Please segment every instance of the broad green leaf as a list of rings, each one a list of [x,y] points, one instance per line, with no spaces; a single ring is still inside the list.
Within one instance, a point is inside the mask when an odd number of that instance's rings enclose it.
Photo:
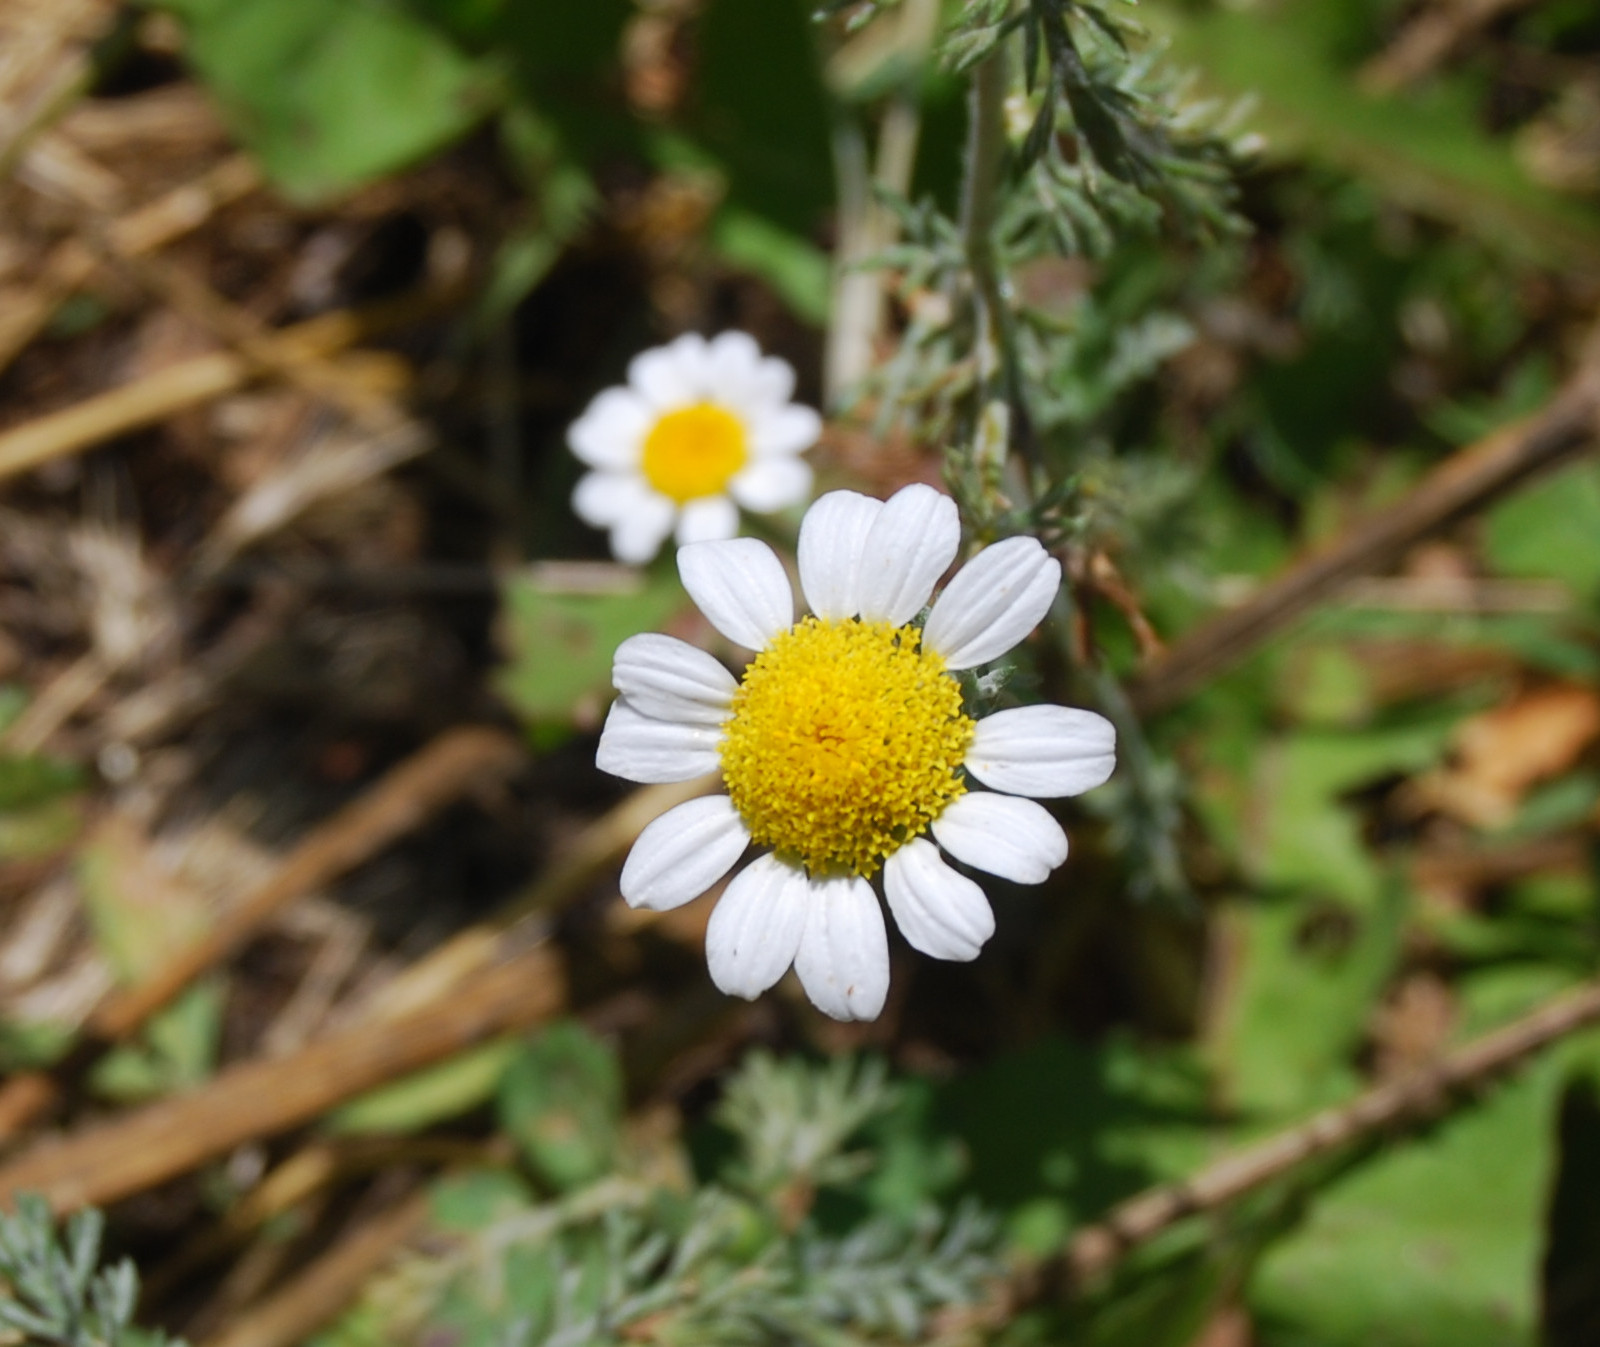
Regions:
[[[83,784],[82,774],[74,765],[36,756],[0,756],[0,862],[46,856],[61,850],[72,840],[82,826],[82,811],[76,797]],[[0,729],[13,708],[18,715],[26,699],[10,698],[0,705]]]
[[[1317,1198],[1304,1228],[1267,1255],[1249,1296],[1265,1347],[1514,1347],[1534,1343],[1543,1212],[1552,1172],[1553,1107],[1566,1072],[1561,1060],[1547,1056],[1478,1105],[1465,1109],[1425,1136],[1388,1143],[1382,1153]]]
[[[567,723],[586,704],[590,715],[598,715],[609,698],[610,672],[615,648],[630,635],[659,628],[685,600],[676,576],[663,571],[640,576],[636,587],[619,592],[590,594],[550,592],[533,573],[514,575],[505,582],[503,640],[508,663],[498,674],[498,689],[525,720],[533,724]]]
[[[827,322],[830,298],[831,270],[828,256],[810,242],[753,213],[732,206],[719,213],[712,230],[712,245],[725,261],[760,278],[768,284],[797,316],[818,327]]]
[[[804,238],[818,226],[833,197],[833,170],[827,129],[830,117],[809,16],[812,7],[803,0],[709,0],[695,28],[699,57],[699,97],[688,118],[688,129],[720,162],[728,175],[729,200]]]
[[[1369,1026],[1371,1012],[1400,955],[1405,903],[1392,884],[1376,908],[1361,910],[1309,901],[1280,901],[1233,907],[1222,916],[1233,970],[1208,1048],[1226,1102],[1252,1119],[1279,1121],[1343,1098],[1357,1086],[1353,1057]]]
[[[1354,811],[1340,798],[1343,794],[1394,772],[1416,772],[1437,763],[1443,755],[1454,718],[1429,712],[1403,724],[1357,732],[1307,730],[1264,747],[1257,770],[1258,841],[1249,860],[1256,879],[1270,887],[1316,893],[1366,908],[1377,898],[1381,885],[1376,863],[1360,834]]]
[[[43,804],[77,791],[83,784],[82,771],[70,764],[36,756],[0,756],[0,812],[16,811]]]
[[[1577,599],[1591,600],[1600,594],[1600,467],[1586,460],[1518,491],[1489,511],[1485,520],[1485,543],[1488,559],[1495,570],[1506,576],[1558,580],[1569,586]]]
[[[1437,78],[1424,93],[1386,99],[1362,93],[1355,81],[1350,29],[1366,25],[1366,10],[1342,0],[1299,0],[1291,4],[1196,8],[1167,3],[1146,11],[1156,29],[1171,38],[1174,59],[1197,67],[1210,87],[1259,98],[1261,109],[1253,121],[1266,131],[1274,151],[1303,151],[1379,184],[1389,197],[1501,245],[1508,245],[1544,262],[1600,270],[1600,216],[1576,202],[1533,184],[1519,166],[1508,143],[1481,129],[1474,92],[1465,80]]]
[[[618,1147],[624,1089],[620,1067],[612,1051],[576,1023],[558,1023],[543,1031],[536,1040],[524,1045],[506,1070],[500,1090],[500,1116],[503,1127],[521,1147],[530,1167],[553,1187],[565,1191],[600,1177],[610,1167]]]
[[[1160,1180],[1177,1177],[1203,1160],[1209,1151],[1204,1074],[1192,1057],[1181,1050],[1138,1046],[1123,1037],[1092,1047],[1054,1038],[1006,1055],[952,1082],[941,1093],[941,1112],[971,1157],[967,1185],[983,1202],[1010,1214],[1013,1239],[1038,1253],[1050,1249],[1072,1224],[1094,1218],[1114,1202]]]
[[[443,1062],[369,1092],[338,1108],[325,1120],[334,1133],[401,1135],[420,1131],[440,1121],[466,1113],[493,1097],[509,1062],[517,1055],[518,1039],[506,1037],[460,1053]]]
[[[532,1195],[524,1182],[508,1171],[497,1169],[478,1169],[440,1179],[430,1189],[430,1217],[434,1224],[450,1232],[470,1233],[505,1219],[530,1206]]]
[[[340,193],[416,161],[464,133],[497,103],[499,92],[492,73],[457,50],[444,36],[397,5],[379,0],[165,0],[187,27],[186,55],[218,101],[232,128],[282,190],[300,199],[313,199]]]

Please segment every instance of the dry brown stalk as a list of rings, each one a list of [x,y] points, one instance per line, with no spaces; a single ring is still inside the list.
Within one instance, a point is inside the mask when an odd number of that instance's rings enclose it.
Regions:
[[[259,364],[235,352],[218,352],[183,361],[117,389],[113,389],[0,434],[0,480],[56,458],[79,453],[109,439],[155,423],[182,410],[241,387],[262,373]],[[363,339],[423,317],[457,297],[452,287],[429,287],[422,292],[359,312],[349,311],[320,316],[275,334],[273,341],[285,358],[324,359]]]
[[[1391,44],[1362,67],[1358,76],[1361,86],[1372,93],[1392,93],[1421,80],[1445,62],[1467,40],[1509,12],[1526,6],[1531,0],[1448,0],[1425,9],[1402,28]]]
[[[516,742],[500,731],[468,726],[447,732],[390,771],[385,777],[303,839],[269,878],[236,905],[197,942],[180,950],[142,982],[111,994],[88,1019],[86,1044],[61,1074],[83,1065],[100,1046],[127,1038],[196,977],[230,957],[288,903],[340,877],[414,829],[473,787],[501,780],[522,759]],[[24,1073],[11,1078],[0,1091],[0,1140],[14,1136],[52,1104],[59,1092],[54,1077],[45,1073]]]
[[[252,161],[241,155],[227,159],[199,176],[110,224],[105,232],[110,245],[123,257],[136,257],[159,249],[206,223],[219,208],[245,196],[259,186],[262,178]],[[100,263],[95,253],[76,238],[59,244],[44,260],[39,277],[30,291],[12,301],[0,318],[0,371],[4,370],[44,327],[63,301],[89,280]]]
[[[1402,500],[1354,526],[1326,548],[1295,563],[1240,606],[1221,613],[1174,641],[1163,656],[1145,667],[1128,691],[1134,709],[1146,717],[1168,709],[1247,656],[1349,580],[1392,563],[1418,541],[1593,444],[1600,433],[1600,334],[1591,337],[1578,369],[1542,412],[1503,428],[1445,460]]]
[[[429,1211],[427,1192],[416,1192],[361,1225],[267,1299],[249,1309],[227,1330],[205,1342],[202,1347],[293,1347],[345,1309],[358,1296],[365,1282],[388,1262],[398,1248],[421,1228]]]
[[[43,1143],[0,1169],[0,1201],[10,1202],[23,1191],[40,1192],[58,1211],[109,1203],[175,1178],[250,1141],[275,1135],[308,1122],[344,1101],[503,1033],[528,1028],[560,1010],[566,995],[559,957],[545,944],[503,958],[446,999],[402,1017],[365,1023],[323,1039],[286,1058],[245,1062],[227,1069],[203,1086],[53,1142]]]
[[[1432,1066],[1370,1089],[1346,1105],[1324,1111],[1305,1122],[1217,1160],[1185,1180],[1153,1188],[1118,1205],[1101,1222],[1078,1231],[1056,1266],[1028,1274],[1042,1288],[1064,1275],[1070,1284],[1081,1286],[1102,1276],[1133,1247],[1145,1243],[1185,1217],[1214,1211],[1302,1165],[1363,1138],[1441,1112],[1451,1100],[1560,1039],[1600,1021],[1600,981],[1559,995],[1520,1019],[1448,1053]]]
[[[533,918],[568,904],[624,856],[645,826],[672,807],[713,790],[720,778],[710,775],[687,782],[647,786],[633,792],[580,832],[568,854],[490,918],[456,934],[384,986],[363,1013],[385,1016],[408,1012],[452,995],[453,989],[469,980],[493,954],[507,933]],[[656,915],[640,912],[641,919]]]
[[[391,426],[400,414],[392,398],[348,369],[277,337],[259,318],[223,297],[204,281],[169,260],[121,251],[113,234],[105,230],[96,238],[109,262],[179,313],[191,318],[257,366],[342,409],[368,431]]]

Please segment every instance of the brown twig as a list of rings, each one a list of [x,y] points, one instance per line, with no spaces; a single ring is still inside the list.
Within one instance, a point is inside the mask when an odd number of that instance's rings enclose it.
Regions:
[[[217,352],[179,362],[149,376],[0,433],[0,480],[59,457],[79,453],[107,440],[157,422],[180,411],[243,386],[263,372],[260,364],[234,352]],[[424,316],[455,297],[455,288],[434,286],[404,299],[362,311],[323,315],[276,333],[272,341],[284,358],[325,358],[365,338]]]
[[[206,1085],[56,1141],[43,1143],[0,1169],[0,1201],[11,1202],[20,1191],[39,1192],[59,1211],[113,1202],[172,1179],[253,1140],[275,1135],[310,1121],[341,1102],[501,1034],[529,1027],[556,1012],[565,1000],[564,980],[558,956],[542,944],[502,959],[443,1000],[401,1017],[362,1023],[282,1059],[246,1062],[225,1070]]]
[[[1451,0],[1427,8],[1405,25],[1387,48],[1366,63],[1357,74],[1361,87],[1372,93],[1393,93],[1423,78],[1445,62],[1466,40],[1509,12],[1527,5],[1530,0]]]
[[[314,830],[295,847],[280,867],[195,943],[175,952],[167,962],[134,986],[112,993],[90,1016],[84,1047],[58,1075],[82,1069],[103,1045],[125,1039],[199,975],[230,957],[291,901],[340,877],[411,831],[475,785],[500,779],[520,761],[520,752],[512,738],[495,730],[472,727],[450,730],[393,769],[374,786]],[[51,1106],[60,1093],[56,1075],[25,1073],[11,1078],[0,1091],[0,1140],[15,1135]]]
[[[673,806],[712,791],[720,779],[710,775],[687,782],[647,786],[633,792],[581,832],[567,854],[536,881],[489,918],[456,934],[383,987],[366,1013],[382,1015],[402,1014],[453,995],[453,989],[474,977],[508,931],[528,919],[547,914],[571,902],[624,856],[645,826]],[[640,912],[640,918],[650,919],[657,914]]]
[[[244,1312],[230,1328],[205,1342],[204,1347],[293,1347],[345,1309],[358,1296],[365,1281],[384,1266],[400,1246],[421,1228],[429,1210],[427,1191],[413,1193],[361,1225],[267,1299]]]
[[[1300,1166],[1355,1141],[1444,1110],[1452,1096],[1465,1092],[1564,1037],[1600,1021],[1600,985],[1597,981],[1556,997],[1521,1019],[1448,1053],[1433,1066],[1368,1090],[1348,1104],[1322,1112],[1306,1122],[1222,1158],[1183,1181],[1155,1187],[1118,1205],[1100,1222],[1078,1231],[1056,1266],[1029,1274],[1042,1286],[1055,1283],[1062,1274],[1070,1285],[1080,1286],[1100,1278],[1132,1248],[1144,1244],[1185,1217],[1212,1212]]]
[[[1592,445],[1600,431],[1600,336],[1592,336],[1579,369],[1542,412],[1499,430],[1440,464],[1401,501],[1353,527],[1328,547],[1298,562],[1241,605],[1218,615],[1171,643],[1165,655],[1145,668],[1129,689],[1130,702],[1145,717],[1169,709],[1212,678],[1231,667],[1351,579],[1392,563],[1421,538],[1480,508],[1503,493]]]
[[[242,155],[231,157],[197,177],[109,225],[105,234],[120,256],[134,257],[157,250],[200,227],[221,207],[243,197],[260,186],[260,174],[251,160]],[[96,254],[75,238],[58,245],[44,260],[32,289],[11,301],[0,318],[0,371],[4,370],[49,321],[64,300],[91,278],[99,264]]]

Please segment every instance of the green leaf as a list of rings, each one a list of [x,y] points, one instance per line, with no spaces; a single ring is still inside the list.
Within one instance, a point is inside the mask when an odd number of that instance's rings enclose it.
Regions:
[[[75,765],[35,756],[0,756],[0,812],[17,811],[44,804],[81,789],[83,782],[81,771]]]
[[[1479,1105],[1457,1114],[1423,1138],[1395,1144],[1319,1197],[1304,1228],[1267,1256],[1249,1296],[1265,1347],[1503,1347],[1533,1343],[1544,1206],[1552,1174],[1553,1106],[1566,1072],[1560,1060],[1548,1056]]]
[[[830,302],[831,268],[827,255],[810,242],[750,212],[731,207],[719,212],[712,229],[712,246],[727,263],[761,278],[772,288],[797,317],[819,327],[827,322]]]
[[[700,98],[689,120],[692,133],[722,163],[728,175],[730,201],[801,237],[809,236],[833,201],[832,158],[827,133],[831,118],[806,7],[802,0],[710,0],[695,29],[699,54]]]
[[[495,105],[500,92],[488,68],[464,56],[439,33],[398,6],[377,0],[165,0],[187,27],[186,55],[217,98],[230,125],[282,191],[304,200],[340,193],[420,159],[464,133]]]
[[[1197,66],[1210,86],[1260,99],[1261,110],[1252,120],[1266,131],[1274,152],[1300,150],[1378,183],[1390,198],[1541,261],[1593,271],[1600,267],[1600,217],[1580,204],[1530,182],[1507,143],[1482,130],[1475,92],[1464,79],[1436,78],[1425,92],[1400,99],[1369,96],[1358,89],[1350,56],[1351,28],[1368,24],[1368,11],[1345,0],[1301,0],[1294,5],[1196,8],[1167,4],[1144,11],[1155,29],[1171,38],[1174,59]]]
[[[623,1097],[621,1070],[612,1051],[575,1022],[551,1025],[536,1040],[521,1047],[502,1079],[499,1104],[502,1125],[522,1149],[530,1168],[554,1188],[566,1191],[598,1178],[610,1168],[619,1142]]]
[[[446,1061],[369,1092],[344,1105],[328,1116],[327,1125],[334,1133],[401,1135],[420,1131],[440,1121],[466,1113],[493,1098],[508,1065],[517,1054],[519,1039],[506,1037],[460,1053]]]
[[[1559,580],[1570,586],[1577,598],[1588,600],[1600,595],[1600,470],[1593,463],[1583,462],[1516,492],[1489,512],[1485,521],[1485,546],[1493,569],[1506,576]]]
[[[968,1185],[983,1202],[1010,1212],[1012,1239],[1039,1253],[1049,1250],[1071,1224],[1094,1218],[1115,1202],[1155,1182],[1180,1176],[1206,1157],[1208,1142],[1205,1075],[1185,1050],[1143,1048],[1121,1037],[1093,1047],[1053,1038],[1006,1055],[952,1083],[942,1093],[942,1111],[971,1156]]]
[[[589,594],[551,592],[533,572],[509,577],[503,590],[504,644],[509,661],[496,678],[499,691],[525,720],[535,725],[570,722],[581,709],[596,719],[609,698],[610,671],[615,648],[629,636],[660,627],[685,600],[676,576],[665,570],[637,578],[637,586],[620,592]]]

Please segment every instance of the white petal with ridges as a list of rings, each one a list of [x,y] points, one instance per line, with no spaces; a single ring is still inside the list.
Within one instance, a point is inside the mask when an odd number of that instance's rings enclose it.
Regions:
[[[752,512],[768,513],[800,503],[810,495],[814,475],[809,464],[796,457],[780,455],[756,460],[740,471],[728,484],[728,492],[740,506]]]
[[[810,881],[805,928],[795,958],[795,969],[809,998],[822,1012],[837,1020],[871,1020],[881,1012],[890,980],[886,931],[878,900],[868,882],[856,876]]]
[[[957,859],[980,870],[1020,883],[1040,883],[1068,857],[1066,833],[1044,807],[1031,800],[988,792],[970,792],[955,799],[931,825],[936,842]]]
[[[793,963],[809,917],[810,887],[804,873],[768,854],[757,858],[729,884],[712,913],[706,932],[706,956],[713,984],[727,994],[753,999],[776,983]]]
[[[825,619],[842,619],[859,613],[861,560],[869,533],[885,506],[880,501],[852,491],[842,490],[824,494],[808,509],[801,524],[797,551],[801,587],[812,612]]]
[[[975,958],[996,927],[992,910],[979,884],[944,864],[937,847],[924,838],[915,838],[887,859],[884,870],[885,896],[898,927],[912,947],[933,958],[966,962]]]
[[[637,783],[652,784],[686,781],[720,768],[719,746],[721,730],[703,725],[676,723],[644,715],[620,696],[612,705],[597,748],[596,761],[601,770]]]
[[[935,601],[924,630],[924,645],[940,654],[951,669],[968,669],[992,660],[1021,642],[1042,620],[1053,602],[1060,584],[1061,565],[1032,537],[1013,537],[987,547],[962,567]]]
[[[680,548],[677,555],[680,576],[691,598],[714,627],[734,643],[759,652],[771,638],[794,623],[793,593],[783,567],[773,550],[758,539],[736,538],[724,541],[697,543]]]
[[[728,497],[719,495],[701,498],[688,502],[681,507],[675,532],[677,543],[681,546],[693,543],[725,540],[737,536],[739,524],[738,509]]]
[[[615,652],[612,683],[630,705],[644,715],[680,723],[719,726],[726,719],[737,684],[732,675],[710,654],[675,638],[660,633],[642,633],[624,640]]]
[[[749,834],[727,795],[713,795],[680,804],[654,820],[640,834],[622,868],[619,890],[631,907],[668,912],[705,892],[730,870],[749,844]]]
[[[1050,705],[1038,705],[1000,711],[978,721],[964,765],[976,778],[995,790],[1017,795],[1050,798],[1076,795],[1099,786],[1110,777],[1115,766],[1116,731],[1106,718],[1088,710]]]
[[[604,470],[638,467],[644,440],[655,421],[655,414],[649,404],[630,388],[614,387],[603,391],[594,398],[581,416],[568,428],[568,442],[576,457],[590,466]]]
[[[960,521],[954,500],[926,485],[916,484],[899,490],[885,503],[866,538],[860,562],[860,614],[865,621],[884,621],[898,627],[914,617],[927,603],[936,582],[954,559],[960,543]]]

